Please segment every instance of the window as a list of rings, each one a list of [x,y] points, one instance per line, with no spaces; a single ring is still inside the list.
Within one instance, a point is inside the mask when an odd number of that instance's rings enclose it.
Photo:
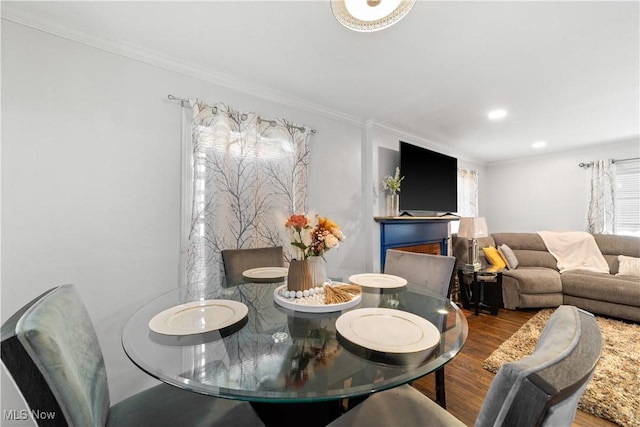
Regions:
[[[640,236],[640,160],[637,159],[632,161],[616,162],[615,187],[615,233],[622,235],[631,235]]]

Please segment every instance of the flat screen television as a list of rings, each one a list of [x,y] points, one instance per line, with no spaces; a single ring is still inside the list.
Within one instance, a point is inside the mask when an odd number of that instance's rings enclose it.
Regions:
[[[399,202],[399,210],[405,214],[430,216],[457,212],[457,159],[453,157],[423,148],[415,145],[400,141],[400,174],[406,178],[402,181]]]

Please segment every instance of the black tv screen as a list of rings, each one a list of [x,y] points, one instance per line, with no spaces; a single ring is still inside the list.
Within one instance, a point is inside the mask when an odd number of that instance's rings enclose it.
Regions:
[[[412,213],[426,212],[436,214],[457,212],[457,159],[446,155],[404,142],[400,140],[400,174],[405,177],[401,185],[399,208],[401,212]]]

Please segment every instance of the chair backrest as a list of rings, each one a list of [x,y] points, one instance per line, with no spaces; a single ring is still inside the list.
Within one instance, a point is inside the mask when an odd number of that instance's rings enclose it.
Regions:
[[[64,285],[49,290],[26,305],[3,324],[1,352],[2,360],[32,411],[52,412],[56,415],[52,421],[38,421],[39,425],[72,426],[103,426],[108,416],[110,404],[106,372],[103,357],[93,325],[84,305],[73,285]]]
[[[389,249],[386,253],[386,257],[384,269],[384,274],[390,274],[405,278],[409,282],[426,288],[437,293],[443,297],[448,297],[450,293],[454,267],[455,263],[455,258],[450,256],[443,256],[411,252]]]
[[[221,251],[227,284],[235,285],[245,282],[242,276],[242,272],[248,269],[262,267],[284,267],[284,255],[282,245],[275,247],[254,248],[246,249],[230,249]]]
[[[502,425],[525,426],[570,426],[574,419],[578,402],[592,375],[600,355],[602,344],[602,337],[595,318],[592,314],[572,306],[560,306],[548,320],[538,341],[534,352],[529,356],[518,361],[504,364],[497,373],[484,400],[475,425],[484,427]]]

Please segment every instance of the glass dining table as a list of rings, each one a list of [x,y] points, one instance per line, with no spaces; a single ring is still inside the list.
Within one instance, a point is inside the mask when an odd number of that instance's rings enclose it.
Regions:
[[[166,383],[191,391],[218,397],[247,401],[257,405],[325,403],[357,398],[412,382],[438,369],[454,358],[461,349],[467,337],[468,327],[464,314],[455,304],[411,283],[399,288],[385,289],[363,287],[359,304],[341,311],[316,313],[291,310],[276,303],[274,292],[283,282],[269,283],[249,283],[228,287],[223,286],[197,290],[186,287],[174,289],[150,300],[135,311],[127,321],[122,332],[122,345],[127,356],[144,372]],[[336,321],[342,314],[362,308],[385,308],[415,314],[433,324],[440,333],[435,348],[426,351],[401,354],[371,350],[347,340],[336,330]],[[150,321],[173,307],[193,301],[221,300],[242,302],[249,309],[242,321],[221,330],[184,335],[174,335],[156,332],[150,328]]]

